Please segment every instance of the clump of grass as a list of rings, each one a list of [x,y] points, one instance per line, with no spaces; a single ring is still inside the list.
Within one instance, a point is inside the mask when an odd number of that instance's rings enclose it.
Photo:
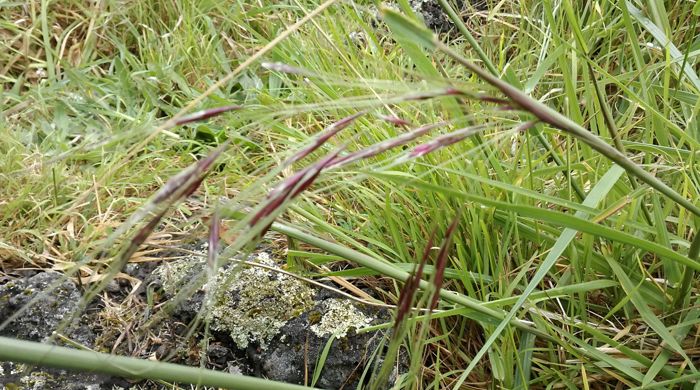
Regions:
[[[212,212],[209,240],[224,252],[212,251],[208,263],[212,270],[271,231],[289,237],[290,255],[306,265],[352,264],[350,268],[329,274],[359,285],[369,285],[388,302],[399,306],[391,353],[403,342],[410,352],[411,367],[397,386],[428,388],[477,387],[681,387],[697,381],[692,326],[697,322],[698,204],[699,194],[697,96],[692,54],[698,34],[688,4],[667,9],[653,2],[536,3],[502,2],[468,17],[485,20],[481,27],[448,11],[466,41],[442,42],[422,28],[406,2],[398,2],[404,14],[385,12],[391,33],[370,21],[371,11],[355,4],[326,2],[310,12],[311,3],[299,1],[280,10],[279,24],[270,23],[251,9],[239,8],[240,15],[218,6],[188,5],[158,9],[144,2],[125,10],[107,12],[99,20],[117,23],[124,36],[80,22],[75,30],[89,53],[69,65],[61,56],[57,39],[48,32],[49,9],[32,9],[31,29],[4,24],[16,37],[30,37],[29,52],[10,51],[5,119],[15,129],[30,129],[21,136],[7,131],[1,142],[4,195],[3,267],[49,267],[67,263],[78,276],[112,265],[105,284],[164,221],[160,231],[201,231],[199,217]],[[452,237],[454,245],[442,247],[436,266],[414,264],[435,237]],[[433,313],[414,311],[416,290],[434,291],[431,299],[421,304]],[[185,117],[176,107],[193,109],[209,97],[202,115]],[[30,72],[45,68],[48,76],[42,84]],[[263,72],[251,66],[262,58],[271,61]],[[108,36],[109,48],[96,46],[96,37]],[[206,157],[200,157],[225,140],[231,143]],[[285,23],[295,28],[268,40]],[[211,116],[233,107],[242,109],[218,118]],[[165,183],[164,190],[144,204],[144,199]],[[364,46],[347,38],[360,32]],[[457,209],[462,211],[456,223],[447,228]],[[251,57],[246,50],[264,47]],[[235,31],[241,40],[225,39]]]

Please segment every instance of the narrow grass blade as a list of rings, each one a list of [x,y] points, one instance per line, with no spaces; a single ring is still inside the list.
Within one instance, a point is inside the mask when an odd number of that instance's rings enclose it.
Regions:
[[[221,224],[219,211],[215,211],[211,219],[210,223],[208,243],[207,252],[208,253],[207,260],[207,264],[209,268],[210,272],[215,271],[215,266],[217,263],[217,256],[219,248],[220,240],[220,224]]]
[[[500,210],[515,212],[523,217],[527,217],[587,233],[628,244],[641,249],[654,253],[666,259],[677,262],[700,271],[700,262],[691,259],[669,248],[624,232],[571,215],[551,210],[499,201],[470,193],[463,192],[459,190],[429,183],[415,179],[409,181],[404,178],[398,178],[392,175],[386,175],[379,173],[374,173],[374,175],[386,178],[399,184],[410,185],[419,188],[438,192],[461,198],[486,205],[495,207]]]
[[[508,324],[516,315],[522,306],[536,287],[549,272],[550,269],[563,253],[577,234],[577,231],[573,229],[565,229],[548,254],[527,286],[518,300],[503,320],[490,336],[465,370],[458,381],[455,387],[459,387],[479,362],[482,357],[486,354]],[[589,207],[594,207],[606,196],[613,186],[624,172],[622,168],[618,166],[613,166],[594,187],[584,201],[584,204]],[[585,213],[578,212],[577,217],[581,218],[586,216]]]
[[[616,277],[620,282],[622,287],[643,319],[659,336],[665,345],[669,346],[672,350],[680,355],[687,363],[692,364],[688,356],[681,346],[668,329],[651,310],[645,302],[643,297],[639,293],[636,286],[633,285],[627,274],[617,262],[608,256],[605,256]],[[645,375],[642,384],[643,386],[651,383],[654,379],[655,374],[652,370],[652,375]]]
[[[674,299],[674,305],[677,310],[680,310],[690,292],[690,287],[696,273],[694,270],[686,269],[683,276],[680,287]],[[700,234],[696,233],[689,249],[688,256],[691,259],[700,262]]]
[[[149,379],[221,388],[232,388],[244,390],[258,390],[262,389],[281,390],[293,390],[310,389],[308,387],[225,373],[198,367],[190,367],[176,364],[112,355],[90,351],[79,350],[47,344],[25,341],[0,336],[0,361],[10,361],[37,366],[45,366],[84,372],[88,371],[127,378]]]
[[[660,28],[656,26],[656,24],[645,16],[642,11],[635,7],[631,2],[626,0],[625,5],[629,11],[630,15],[636,19],[658,42],[663,47],[668,48],[673,59],[678,62],[682,61],[684,57],[683,53],[677,48]],[[700,92],[700,79],[691,66],[684,63],[683,72],[693,85],[696,91]]]
[[[315,386],[319,379],[323,370],[328,355],[333,344],[335,340],[335,336],[331,335],[325,345],[320,355],[319,356],[315,366],[311,384],[310,386],[313,387]]]
[[[391,29],[393,33],[400,36],[408,39],[431,51],[436,47],[434,38],[432,33],[421,26],[405,17],[399,13],[389,8],[382,8],[381,10],[383,19]]]

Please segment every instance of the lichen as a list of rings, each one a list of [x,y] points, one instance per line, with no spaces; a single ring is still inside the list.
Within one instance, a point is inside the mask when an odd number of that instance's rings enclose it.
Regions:
[[[287,322],[312,308],[314,291],[305,284],[288,275],[259,267],[246,267],[230,266],[221,269],[217,276],[203,286],[203,290],[209,292],[209,302],[206,306],[206,317],[212,330],[227,333],[239,348],[244,349],[252,342],[257,343],[262,349],[266,349],[268,343]],[[203,265],[203,260],[185,258],[171,263],[155,272],[161,277],[164,291],[171,295],[178,290],[178,286],[187,281],[195,267]],[[270,267],[278,266],[266,252],[259,252],[251,260]]]
[[[161,282],[163,290],[167,293],[172,295],[176,293],[183,284],[187,282],[186,278],[196,266],[202,266],[204,262],[203,258],[191,256],[175,261],[165,263],[154,271],[154,274],[158,277]]]
[[[40,372],[33,372],[26,376],[20,378],[21,383],[27,388],[36,389],[46,388],[46,386],[50,382],[52,378],[50,374],[46,372]]]
[[[216,293],[217,303],[208,314],[212,329],[220,331],[227,331],[239,348],[246,348],[251,341],[257,342],[263,350],[271,340],[288,321],[313,307],[313,290],[299,280],[284,274],[261,268],[251,267],[243,270],[229,269],[219,275],[217,283],[220,287]],[[255,261],[268,266],[276,266],[267,253],[260,252]],[[231,283],[223,283],[228,279],[232,279]]]
[[[350,329],[358,330],[369,326],[373,319],[364,314],[354,306],[350,301],[331,298],[324,302],[327,310],[318,324],[315,324],[310,327],[313,332],[321,338],[329,334],[339,338],[345,337]]]

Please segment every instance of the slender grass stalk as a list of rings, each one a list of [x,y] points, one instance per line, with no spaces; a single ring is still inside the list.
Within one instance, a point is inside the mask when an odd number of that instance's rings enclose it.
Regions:
[[[692,282],[696,274],[696,270],[686,266],[681,283],[674,298],[674,306],[676,310],[679,310],[687,300],[690,290]],[[688,257],[693,260],[700,262],[700,234],[696,233],[695,237],[692,242],[688,253]]]
[[[411,274],[396,267],[389,263],[358,252],[346,247],[320,238],[288,225],[276,222],[272,224],[271,229],[278,232],[292,237],[296,239],[347,259],[392,278],[405,282],[411,278]],[[489,308],[484,303],[467,296],[445,289],[441,289],[439,295],[445,300],[462,306],[473,311],[473,314],[465,314],[466,316],[488,322],[495,320],[502,320],[506,314],[502,311]],[[523,320],[512,319],[510,324],[525,331],[533,333],[546,340],[555,341],[553,337],[546,333],[533,327]],[[423,289],[430,289],[429,281],[421,280],[418,286]]]
[[[480,67],[469,61],[436,38],[428,31],[407,19],[395,11],[388,9],[382,9],[385,20],[396,33],[412,37],[415,41],[432,50],[440,50],[485,81],[498,89],[520,107],[528,111],[541,120],[582,140],[592,148],[600,153],[672,200],[697,216],[700,216],[700,208],[658,179],[634,163],[621,152],[611,146],[570,119],[540,102],[534,99]]]
[[[231,374],[200,368],[190,367],[181,365],[107,354],[27,341],[4,337],[0,337],[0,361],[9,361],[38,366],[44,366],[72,370],[93,372],[129,378],[163,380],[171,382],[186,383],[201,386],[209,386],[242,390],[258,390],[262,389],[283,390],[308,389],[310,387],[289,384],[251,377]]]

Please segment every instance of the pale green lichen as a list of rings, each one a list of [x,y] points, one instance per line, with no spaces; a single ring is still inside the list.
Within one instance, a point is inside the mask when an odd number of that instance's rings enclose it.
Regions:
[[[259,267],[242,267],[233,266],[220,271],[218,275],[202,288],[210,293],[206,316],[212,330],[228,333],[239,348],[246,348],[250,342],[256,342],[262,349],[266,348],[267,344],[287,322],[312,308],[314,292],[309,286],[290,276]],[[157,273],[162,279],[163,289],[171,295],[185,279],[192,277],[191,271],[196,263],[193,258],[186,258],[172,263]],[[252,261],[271,267],[279,266],[264,251],[256,254]]]
[[[369,326],[373,320],[372,318],[367,316],[355,307],[350,301],[331,298],[325,301],[326,311],[319,323],[311,326],[311,330],[320,337],[328,335],[332,335],[338,338],[345,337],[351,328],[358,330]]]
[[[233,281],[215,293],[216,303],[210,312],[209,317],[212,328],[219,331],[228,331],[232,339],[241,348],[245,348],[251,340],[258,342],[263,350],[270,340],[286,322],[296,317],[313,307],[313,290],[302,282],[288,275],[257,267],[251,267],[238,272],[232,269],[222,273],[219,277],[217,285],[221,284],[228,279]],[[265,252],[258,254],[256,262],[270,266],[276,265]],[[230,278],[231,272],[237,272]]]
[[[167,262],[154,270],[154,274],[158,277],[162,285],[163,290],[168,294],[173,295],[187,282],[187,278],[191,272],[196,266],[201,268],[204,264],[203,258],[196,256],[190,256],[177,260],[178,261]]]

